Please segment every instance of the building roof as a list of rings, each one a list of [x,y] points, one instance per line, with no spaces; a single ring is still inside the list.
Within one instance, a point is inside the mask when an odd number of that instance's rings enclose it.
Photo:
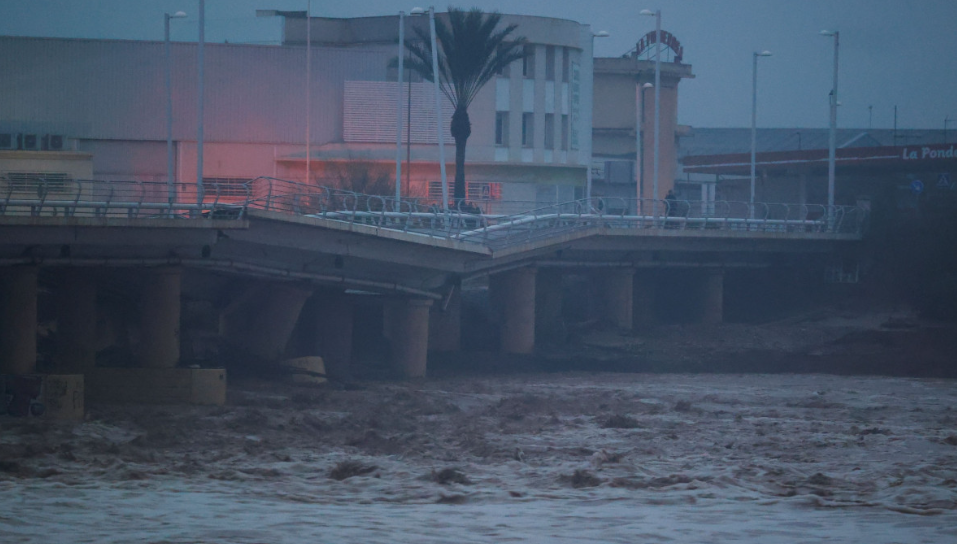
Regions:
[[[751,128],[695,128],[679,139],[678,159],[693,156],[750,153],[751,145]],[[891,129],[837,129],[837,148],[888,147],[943,144],[945,136],[943,129],[902,129],[895,131]],[[756,130],[756,149],[757,153],[825,149],[829,148],[829,131],[825,128],[766,128]],[[948,131],[947,142],[957,142],[957,129]]]

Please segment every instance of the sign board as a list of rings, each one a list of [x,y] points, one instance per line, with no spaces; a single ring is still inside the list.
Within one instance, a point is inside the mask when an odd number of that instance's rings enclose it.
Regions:
[[[920,180],[915,180],[911,182],[910,187],[911,191],[916,195],[918,195],[923,192],[924,188],[924,183]]]
[[[674,53],[674,63],[681,63],[683,59],[683,48],[679,40],[669,32],[662,30],[660,34],[661,36],[661,43],[659,47],[663,46],[671,49]],[[658,45],[656,31],[651,31],[639,40],[636,45],[636,56],[639,57],[653,44]]]
[[[937,188],[946,188],[948,189],[952,187],[949,173],[938,173]]]

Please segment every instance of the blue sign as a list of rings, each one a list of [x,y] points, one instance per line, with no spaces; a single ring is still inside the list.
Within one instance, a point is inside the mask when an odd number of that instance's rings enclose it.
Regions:
[[[938,173],[937,188],[951,188],[951,182],[949,173]]]
[[[916,195],[918,195],[923,192],[924,188],[924,183],[920,180],[915,180],[911,182],[910,187],[911,191]]]

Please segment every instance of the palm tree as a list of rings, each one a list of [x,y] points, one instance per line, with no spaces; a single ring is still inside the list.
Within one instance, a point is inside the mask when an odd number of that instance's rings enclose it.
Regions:
[[[497,12],[485,13],[477,7],[467,11],[450,7],[448,11],[448,26],[441,20],[436,19],[436,35],[440,48],[438,62],[441,89],[454,107],[450,130],[456,146],[456,167],[453,197],[458,204],[466,198],[464,163],[467,140],[471,134],[471,125],[468,113],[468,107],[484,85],[499,72],[513,62],[523,58],[526,38],[511,36],[518,26],[513,24],[497,30],[501,17]],[[406,40],[405,44],[410,56],[407,60],[411,68],[428,81],[433,81],[431,40],[428,32],[416,26],[414,30],[419,40]]]

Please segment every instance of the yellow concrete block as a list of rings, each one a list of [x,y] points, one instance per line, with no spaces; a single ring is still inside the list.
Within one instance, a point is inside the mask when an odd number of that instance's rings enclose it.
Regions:
[[[67,420],[82,420],[84,415],[84,376],[80,374],[71,374],[69,375],[42,375],[43,387],[39,400],[45,407],[44,417]]]

